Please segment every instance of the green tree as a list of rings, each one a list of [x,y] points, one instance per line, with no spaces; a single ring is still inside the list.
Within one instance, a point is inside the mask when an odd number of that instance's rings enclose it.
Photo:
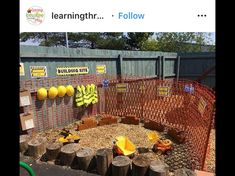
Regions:
[[[133,50],[137,50],[141,49],[142,46],[145,41],[149,39],[148,38],[154,34],[152,31],[152,33],[144,32],[129,32],[125,38],[126,43],[127,47],[127,49]]]
[[[68,39],[69,47],[71,47],[75,48],[79,46],[80,47],[82,46],[76,43],[82,40],[84,40],[90,42],[90,48],[95,49],[93,48],[108,49],[124,49],[125,45],[125,42],[123,37],[123,33],[113,33],[109,32],[99,33],[87,32],[84,32],[80,33],[68,33]],[[65,33],[21,33],[20,36],[20,40],[23,42],[28,40],[31,39],[40,43],[39,45],[42,46],[48,46],[52,47],[56,46],[66,46],[65,35]]]
[[[140,50],[145,51],[157,51],[158,49],[158,44],[156,40],[154,39],[149,39],[145,41],[144,41],[141,46],[140,49]]]
[[[29,33],[25,32],[20,34],[20,39],[23,43],[24,42],[30,39],[31,39],[35,42],[39,42],[40,44],[38,45],[43,46],[65,46],[65,33],[60,33],[44,32],[39,32]]]
[[[207,39],[211,39],[210,35],[208,35],[207,33],[183,32],[179,32],[181,33],[174,32],[172,33],[156,33],[156,37],[158,48],[158,50],[162,51],[171,52],[198,52],[203,51],[204,48],[203,47],[209,43],[209,40]],[[213,47],[212,46],[211,51],[213,51]]]

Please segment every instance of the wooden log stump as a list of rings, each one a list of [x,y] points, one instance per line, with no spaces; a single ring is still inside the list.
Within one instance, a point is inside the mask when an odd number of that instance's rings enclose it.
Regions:
[[[113,158],[113,156],[112,149],[105,148],[97,150],[96,157],[97,170],[98,174],[103,175],[101,176],[110,175],[111,171],[111,165]]]
[[[196,176],[196,173],[194,171],[184,168],[180,168],[182,169],[178,169],[174,171],[174,176]]]
[[[30,136],[28,135],[20,135],[20,152],[23,154],[26,150],[27,152],[28,146],[28,141],[30,140]]]
[[[60,164],[62,165],[71,166],[72,163],[76,155],[76,153],[79,149],[79,145],[76,143],[70,143],[72,144],[63,145],[65,146],[61,147],[60,156]]]
[[[145,156],[140,154],[141,155],[139,155],[135,157],[134,158],[132,162],[132,175],[135,176],[147,176],[149,172],[148,169],[149,171],[150,160],[149,158]]]
[[[91,169],[91,167],[92,163],[91,163],[94,156],[94,151],[90,148],[81,148],[83,149],[79,149],[76,153],[76,155],[78,163],[78,168],[82,170],[87,171]]]
[[[46,147],[45,146],[46,142],[46,138],[39,137],[34,139],[33,139],[28,142],[28,155],[34,157],[34,158],[38,158],[43,155],[46,151]]]
[[[169,166],[163,162],[159,160],[153,160],[155,161],[151,161],[150,166],[149,176],[168,176],[169,170]]]
[[[61,148],[63,145],[62,143],[56,142],[54,143],[49,143],[46,148],[46,157],[48,161],[49,159],[49,161],[57,159],[57,158],[59,155]]]
[[[117,156],[117,158],[116,156],[112,162],[112,176],[128,176],[130,173],[130,167],[131,161],[128,157],[124,156]]]

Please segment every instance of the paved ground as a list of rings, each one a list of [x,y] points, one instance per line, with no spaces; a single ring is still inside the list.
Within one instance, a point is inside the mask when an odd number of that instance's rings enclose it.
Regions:
[[[36,176],[99,176],[96,174],[88,173],[83,171],[72,169],[56,165],[49,164],[44,162],[37,162],[33,161],[30,157],[21,156],[20,159],[20,161],[26,162],[28,164],[32,167],[35,172]],[[29,176],[29,175],[25,169],[21,168],[20,167],[20,172],[19,176]]]

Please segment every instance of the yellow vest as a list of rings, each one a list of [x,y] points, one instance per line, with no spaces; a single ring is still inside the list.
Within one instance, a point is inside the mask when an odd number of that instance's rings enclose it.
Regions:
[[[75,96],[75,103],[77,107],[81,107],[80,106],[84,105],[84,101],[83,97],[82,88],[79,86],[77,86],[77,92]]]

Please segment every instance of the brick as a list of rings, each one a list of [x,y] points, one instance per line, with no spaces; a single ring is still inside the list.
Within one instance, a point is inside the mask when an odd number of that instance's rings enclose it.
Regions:
[[[131,116],[127,116],[127,117],[121,119],[121,123],[127,124],[131,124],[138,125],[140,121],[138,118],[133,118],[133,116],[129,117]]]
[[[103,117],[99,122],[99,124],[100,126],[107,125],[115,123],[117,123],[117,118],[111,117],[113,118],[109,117]]]
[[[96,122],[92,124],[89,124],[89,128],[93,128],[97,127],[97,123]]]
[[[161,132],[164,131],[165,127],[161,124],[157,122],[150,120],[148,120],[144,122],[144,127],[151,130],[156,130]]]
[[[116,118],[112,118],[111,120],[110,118],[110,123],[113,124],[117,123],[118,121],[118,119]]]
[[[167,135],[170,135],[174,140],[175,138],[176,142],[180,144],[185,142],[186,135],[184,131],[180,131],[175,129],[169,129],[167,133],[169,134]]]
[[[125,117],[133,120],[135,120],[137,117],[133,115],[132,115],[128,115]]]
[[[91,123],[90,121],[88,124],[82,124],[82,123],[77,126],[77,130],[82,130],[86,129],[93,128],[97,127],[97,123],[95,122]]]
[[[84,124],[80,124],[77,126],[77,130],[81,131],[80,130],[88,129],[88,125]]]
[[[83,125],[84,124],[91,125],[97,122],[92,118],[85,118],[83,119],[82,120]]]

